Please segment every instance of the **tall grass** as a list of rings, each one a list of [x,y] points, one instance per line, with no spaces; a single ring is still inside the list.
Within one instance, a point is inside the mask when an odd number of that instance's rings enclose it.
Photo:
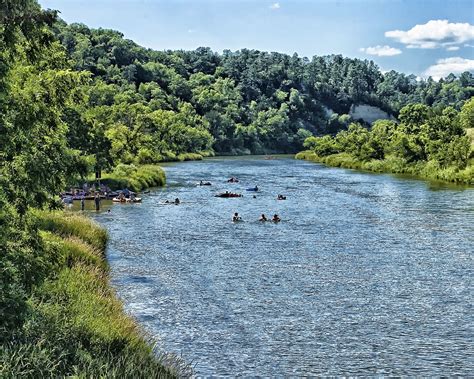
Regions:
[[[70,237],[72,236],[87,243],[99,251],[105,251],[106,244],[108,238],[106,230],[100,227],[97,223],[90,219],[81,215],[70,212],[65,212],[59,211],[53,212],[41,211],[37,211],[36,214],[38,221],[39,228],[46,231],[53,232],[63,237]]]
[[[48,377],[82,377],[151,378],[189,376],[193,373],[190,366],[174,355],[159,354],[133,320],[125,314],[122,305],[110,287],[105,258],[106,232],[88,218],[76,214],[57,212],[37,212],[38,224],[42,230],[41,235],[49,252],[48,256],[55,254],[55,270],[43,284],[36,288],[28,302],[30,310],[28,320],[9,342],[0,346],[0,377],[10,378],[27,377],[33,378]]]

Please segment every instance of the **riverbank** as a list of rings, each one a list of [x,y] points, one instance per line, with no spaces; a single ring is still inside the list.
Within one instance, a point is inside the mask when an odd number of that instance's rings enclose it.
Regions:
[[[309,149],[295,155],[295,159],[307,160],[308,161],[325,164],[329,166],[345,168],[362,170],[380,173],[405,174],[412,175],[420,178],[434,180],[474,185],[474,165],[468,165],[465,169],[461,170],[453,167],[441,168],[438,163],[434,161],[428,162],[418,162],[414,164],[409,164],[404,160],[399,158],[391,157],[381,160],[372,160],[363,162],[346,153],[340,153],[321,157]]]
[[[111,172],[103,173],[100,182],[108,187],[112,190],[118,190],[126,188],[136,192],[142,191],[152,187],[158,187],[166,185],[166,176],[164,171],[159,165],[146,165],[140,166],[120,164]],[[97,181],[92,177],[87,180],[89,185],[94,185]]]
[[[57,377],[68,376],[91,377],[175,377],[188,373],[188,366],[174,356],[158,356],[155,350],[133,319],[127,316],[109,283],[109,269],[105,257],[105,250],[107,242],[107,232],[97,224],[86,217],[66,212],[35,212],[40,233],[40,237],[45,247],[44,263],[48,273],[46,280],[34,289],[28,301],[28,317],[18,330],[10,331],[14,336],[0,348],[0,377]]]

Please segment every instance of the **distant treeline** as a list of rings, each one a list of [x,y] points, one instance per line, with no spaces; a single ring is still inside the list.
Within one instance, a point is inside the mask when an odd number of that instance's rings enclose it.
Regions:
[[[120,32],[106,29],[91,29],[81,24],[69,24],[59,21],[52,28],[65,49],[70,66],[75,70],[86,73],[90,79],[81,86],[82,99],[66,109],[62,118],[68,124],[68,145],[82,152],[101,167],[114,166],[119,163],[152,163],[173,159],[186,153],[211,154],[238,154],[300,151],[305,138],[313,135],[334,134],[346,128],[352,120],[347,114],[352,104],[366,104],[378,107],[396,117],[403,106],[413,103],[420,103],[440,110],[450,105],[458,110],[474,93],[474,77],[468,71],[458,77],[451,75],[437,82],[430,78],[420,81],[413,75],[407,75],[393,71],[383,74],[373,61],[345,58],[339,55],[316,56],[311,59],[283,54],[244,49],[236,52],[226,51],[219,55],[208,48],[199,48],[193,51],[158,51],[144,48],[124,38]],[[58,55],[63,50],[56,47]]]

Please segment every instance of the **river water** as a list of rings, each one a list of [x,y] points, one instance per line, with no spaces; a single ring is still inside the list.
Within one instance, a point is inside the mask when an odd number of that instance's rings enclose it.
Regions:
[[[474,189],[435,185],[424,181],[346,170],[285,158],[272,160],[250,157],[206,160],[165,166],[169,185],[143,196],[143,204],[113,205],[111,210],[93,216],[111,232],[108,253],[113,284],[126,308],[165,351],[177,353],[194,366],[197,375],[286,376],[317,375],[472,375],[474,371],[474,291]],[[278,224],[257,222],[261,213],[271,216],[277,212],[284,221]],[[243,198],[221,199],[212,195],[225,190],[243,193]],[[245,222],[232,224],[231,215],[238,211]],[[196,185],[200,179],[212,181],[213,187],[200,187]],[[244,189],[255,185],[262,189],[255,196]],[[163,205],[164,200],[182,199],[181,205]],[[230,176],[239,177],[240,184],[225,183]],[[276,201],[279,193],[287,196],[287,201]]]

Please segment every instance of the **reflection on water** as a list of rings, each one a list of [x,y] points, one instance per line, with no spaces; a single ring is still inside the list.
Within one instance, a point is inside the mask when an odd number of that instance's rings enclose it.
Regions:
[[[289,159],[265,160],[257,158],[207,160],[166,166],[169,186],[144,196],[143,204],[113,205],[110,212],[94,213],[94,217],[108,228],[111,238],[108,251],[114,284],[127,309],[166,350],[176,352],[195,365],[197,375],[287,376],[292,375],[468,375],[474,372],[472,341],[474,337],[473,312],[474,190],[448,186],[434,192],[427,182],[332,168]],[[244,193],[244,198],[222,199],[212,196],[223,189]],[[277,212],[284,220],[279,224],[257,222],[261,213],[271,216]],[[184,202],[180,205],[162,205],[163,200],[177,197]],[[239,212],[246,222],[235,224],[230,222],[233,212]],[[212,181],[212,187],[196,187],[200,179]],[[231,176],[239,177],[240,183],[231,185],[224,181]],[[244,190],[255,185],[263,190],[255,195]],[[287,196],[287,201],[276,201],[279,193]]]

